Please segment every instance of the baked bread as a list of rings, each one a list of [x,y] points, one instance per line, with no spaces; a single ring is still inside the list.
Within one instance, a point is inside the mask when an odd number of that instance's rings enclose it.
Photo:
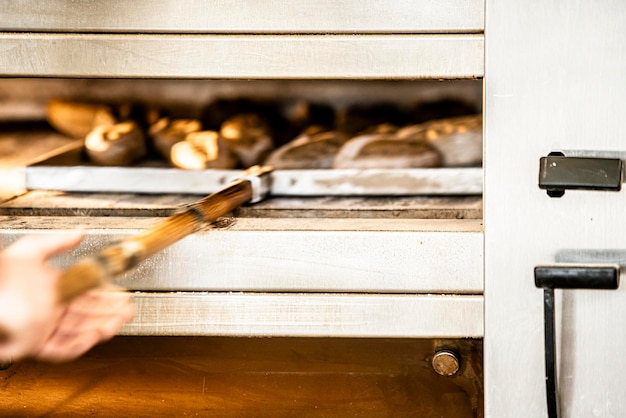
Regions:
[[[381,168],[408,168],[437,167],[441,165],[442,158],[439,152],[423,139],[407,138],[400,138],[394,133],[376,133],[372,134],[360,135],[351,139],[344,144],[337,153],[334,159],[333,168],[341,169],[350,168],[362,169]]]
[[[226,142],[227,146],[238,159],[241,165],[245,168],[262,163],[274,147],[274,145],[268,124],[264,120],[254,113],[246,113],[234,116],[224,121],[221,126],[220,135]]]
[[[476,166],[482,164],[482,115],[473,115],[461,117],[441,119],[406,127],[397,132],[397,137],[415,140],[425,140],[441,154],[443,166],[448,167]]]
[[[170,154],[172,164],[177,167],[190,170],[215,169],[230,169],[235,167],[237,163],[237,159],[231,152],[225,142],[216,131],[200,131],[187,134],[184,140],[178,142],[172,146]]]
[[[272,152],[264,163],[277,169],[325,169],[332,168],[336,153],[348,139],[345,134],[337,131],[320,131],[313,127],[295,139]]]
[[[172,120],[168,118],[161,118],[155,123],[151,125],[148,131],[148,135],[155,150],[162,156],[171,162],[171,148],[177,143],[183,141],[188,134],[202,130],[202,126],[200,121],[196,119],[176,119]]]
[[[84,144],[86,152],[91,161],[99,165],[109,166],[128,165],[132,163],[146,154],[146,146],[144,134],[135,122],[129,121],[111,125],[99,125],[86,135]]]
[[[83,103],[59,100],[52,100],[48,102],[46,109],[46,117],[49,124],[59,132],[70,137],[83,139],[97,126],[110,126],[116,123],[116,119],[112,108],[105,105]]]
[[[479,165],[482,161],[482,117],[478,115],[442,119],[405,127],[396,132],[378,133],[358,136],[349,140],[338,152],[333,165],[334,168],[401,168],[450,167],[457,167]]]

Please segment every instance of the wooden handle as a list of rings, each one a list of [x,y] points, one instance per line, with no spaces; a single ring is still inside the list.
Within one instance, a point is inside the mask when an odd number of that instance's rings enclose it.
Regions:
[[[61,274],[57,289],[57,299],[60,304],[64,304],[87,291],[109,282],[119,275],[131,269],[145,259],[198,230],[208,223],[214,222],[220,217],[247,202],[256,201],[265,196],[269,189],[268,184],[260,181],[261,177],[270,172],[272,167],[255,167],[246,170],[247,176],[204,198],[138,234],[123,240],[102,250],[95,255],[82,259]],[[10,333],[0,325],[0,344],[5,343],[12,337]]]
[[[140,262],[187,236],[199,230],[204,224],[213,222],[225,214],[251,200],[252,196],[252,184],[246,180],[240,180],[206,197],[140,233],[106,248],[94,255],[79,261],[63,273],[60,279],[58,289],[58,299],[60,303],[66,303],[86,291],[104,284],[112,280],[117,276],[133,268]]]
[[[119,275],[129,270],[145,259],[187,236],[197,231],[207,223],[213,222],[225,214],[251,200],[253,191],[249,180],[239,180],[223,189],[206,197],[140,233],[108,247],[94,255],[80,260],[62,273],[58,283],[57,292],[58,303],[64,304],[85,292],[109,282]],[[0,326],[0,344],[8,342],[11,337],[9,332]]]

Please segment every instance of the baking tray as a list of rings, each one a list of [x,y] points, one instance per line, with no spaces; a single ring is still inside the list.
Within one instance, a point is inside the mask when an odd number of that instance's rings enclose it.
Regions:
[[[211,169],[194,171],[174,168],[164,161],[142,161],[130,167],[115,166],[111,167],[96,166],[86,161],[81,140],[41,157],[40,161],[26,167],[25,172],[26,188],[32,190],[52,190],[72,192],[99,192],[156,194],[165,193],[194,194],[207,194],[217,191],[241,175],[243,170],[227,170]],[[335,169],[277,170],[273,172],[271,194],[275,196],[366,196],[413,195],[482,195],[483,171],[481,167],[466,168],[366,169]]]

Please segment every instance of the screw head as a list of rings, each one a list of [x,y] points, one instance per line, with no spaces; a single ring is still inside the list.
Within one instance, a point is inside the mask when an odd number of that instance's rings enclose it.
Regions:
[[[431,364],[434,371],[438,374],[444,376],[451,376],[455,375],[458,371],[460,367],[460,361],[457,354],[452,351],[448,350],[439,350],[433,356]]]

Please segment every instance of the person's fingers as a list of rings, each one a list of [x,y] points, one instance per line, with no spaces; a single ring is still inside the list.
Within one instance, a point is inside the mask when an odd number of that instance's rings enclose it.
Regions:
[[[13,361],[19,358],[20,352],[20,347],[18,347],[13,344],[4,344],[0,346],[0,363],[8,363]]]
[[[23,258],[27,256],[35,256],[43,261],[47,260],[51,257],[57,254],[68,251],[77,246],[82,240],[85,233],[81,230],[69,231],[52,235],[44,234],[35,236],[33,235],[26,236],[18,240],[6,249],[10,254]]]
[[[71,301],[67,308],[73,312],[94,315],[108,314],[109,312],[113,312],[121,305],[127,303],[132,303],[132,295],[120,288],[116,288],[111,286],[107,286],[89,290]]]
[[[0,252],[0,320],[9,336],[0,346],[0,358],[11,358],[15,360],[35,355],[44,349],[55,333],[66,311],[66,306],[57,305],[54,295],[56,285],[61,271],[46,262],[48,258],[61,252],[69,250],[79,244],[85,234],[81,231],[72,231],[67,233],[51,235],[44,234],[22,238]],[[50,345],[55,354],[51,357],[61,359],[63,355],[63,344],[54,349],[55,345]],[[77,351],[76,347],[71,348],[67,358],[74,356]],[[84,344],[94,344],[83,337],[80,341]],[[97,342],[100,331],[94,333]],[[88,350],[89,346],[81,351]]]
[[[34,286],[29,286],[27,280],[15,280],[12,284],[4,286],[0,289],[0,322],[6,334],[6,341],[0,345],[15,360],[27,356],[43,344],[55,330],[57,322],[63,313],[64,309],[54,304],[50,296],[51,292],[47,285],[47,280],[35,281]]]
[[[93,330],[101,326],[102,321],[106,321],[110,318],[119,317],[125,322],[129,321],[134,315],[135,309],[131,295],[125,292],[113,291],[96,291],[89,294],[85,294],[73,301],[66,309],[63,316],[58,325],[56,332],[60,334],[66,334],[79,333],[84,331]]]
[[[55,332],[35,355],[37,359],[45,361],[60,362],[72,360],[84,354],[97,344],[104,342],[112,338],[122,326],[134,316],[135,310],[134,305],[127,305],[115,315],[102,317],[91,317],[83,318],[84,323],[80,324],[81,331],[68,329],[66,332]]]
[[[115,316],[109,317],[100,323],[98,330],[99,335],[100,335],[98,343],[101,343],[105,341],[109,340],[115,336],[121,327],[131,319],[134,315],[134,307],[127,307],[122,311],[120,311],[120,314]]]
[[[101,341],[101,335],[96,331],[90,331],[79,335],[65,336],[59,336],[52,338],[33,356],[39,360],[51,362],[64,362],[72,360],[81,356],[91,349],[95,345]]]

